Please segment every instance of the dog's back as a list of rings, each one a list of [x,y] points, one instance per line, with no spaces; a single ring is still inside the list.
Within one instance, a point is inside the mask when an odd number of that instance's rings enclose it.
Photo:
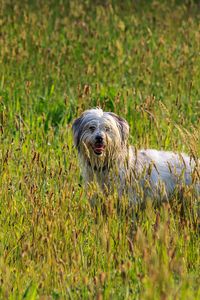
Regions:
[[[165,191],[168,196],[178,187],[182,187],[185,185],[187,186],[192,184],[192,180],[193,174],[197,168],[195,161],[188,156],[182,153],[181,154],[177,154],[173,152],[164,151],[160,151],[152,149],[145,150],[139,150],[136,155],[138,162],[135,164],[138,166],[143,177],[145,172],[145,179],[148,180],[152,188],[152,191],[159,190],[160,186],[164,184]],[[197,193],[200,194],[200,184],[197,183],[195,186]]]

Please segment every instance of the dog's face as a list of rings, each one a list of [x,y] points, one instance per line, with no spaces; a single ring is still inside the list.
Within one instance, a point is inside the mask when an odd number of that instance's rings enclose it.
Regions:
[[[129,127],[127,121],[113,113],[108,112],[104,112],[98,108],[96,109],[91,109],[84,112],[79,118],[75,120],[72,127],[73,131],[74,139],[74,144],[82,154],[87,152],[87,156],[91,159],[93,157],[101,159],[104,157],[111,157],[115,152],[115,154],[123,149],[127,142],[128,137],[129,133]]]

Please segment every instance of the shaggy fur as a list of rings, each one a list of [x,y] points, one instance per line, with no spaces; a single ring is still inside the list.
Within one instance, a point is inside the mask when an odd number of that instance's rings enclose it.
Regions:
[[[126,120],[111,112],[104,112],[99,108],[86,110],[79,118],[75,120],[72,126],[75,146],[78,150],[83,176],[87,185],[96,181],[104,193],[112,193],[116,188],[120,197],[124,193],[128,194],[129,199],[136,202],[147,197],[152,197],[158,200],[168,200],[169,196],[176,190],[179,191],[183,185],[190,185],[192,182],[192,173],[196,167],[194,160],[184,154],[177,154],[173,152],[159,151],[150,149],[144,150],[137,150],[132,146],[128,146],[129,126]],[[198,182],[195,189],[200,193],[200,186]]]

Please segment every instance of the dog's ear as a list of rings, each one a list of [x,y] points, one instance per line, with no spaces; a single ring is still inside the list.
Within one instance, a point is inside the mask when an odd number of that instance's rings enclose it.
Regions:
[[[83,118],[83,115],[82,115],[74,121],[72,125],[73,136],[74,140],[74,144],[77,149],[79,146],[81,134],[82,130],[81,131],[82,126],[81,126]]]
[[[122,140],[125,144],[128,139],[129,135],[129,127],[128,123],[124,118],[120,117],[114,113],[113,112],[109,112],[110,115],[114,118],[118,125],[121,131]]]

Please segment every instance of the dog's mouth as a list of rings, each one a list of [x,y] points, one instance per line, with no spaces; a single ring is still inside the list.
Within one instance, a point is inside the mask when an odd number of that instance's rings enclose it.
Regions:
[[[104,152],[105,146],[103,143],[96,142],[93,146],[93,150],[96,155],[100,155]]]

